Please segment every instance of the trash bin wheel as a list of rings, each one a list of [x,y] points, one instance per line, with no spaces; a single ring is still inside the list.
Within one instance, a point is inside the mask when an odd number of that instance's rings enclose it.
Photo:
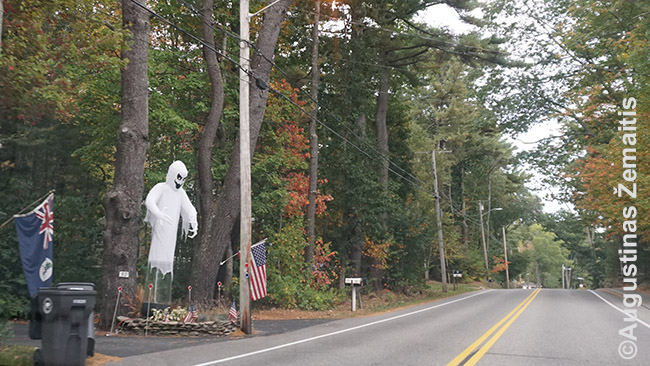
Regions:
[[[44,366],[44,362],[42,358],[42,354],[40,349],[36,349],[34,352],[33,356],[34,366]]]

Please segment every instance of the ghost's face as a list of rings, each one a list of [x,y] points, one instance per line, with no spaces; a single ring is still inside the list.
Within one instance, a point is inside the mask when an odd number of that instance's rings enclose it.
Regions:
[[[180,173],[179,172],[174,180],[175,188],[178,189],[182,188],[183,185],[187,176],[187,174],[183,175]]]
[[[186,179],[188,175],[188,172],[184,164],[180,161],[174,161],[170,166],[167,174],[166,181],[169,186],[176,190],[180,190],[183,186]]]

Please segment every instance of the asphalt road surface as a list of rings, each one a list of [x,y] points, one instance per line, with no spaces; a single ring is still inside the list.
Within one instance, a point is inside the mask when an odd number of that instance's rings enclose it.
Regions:
[[[549,289],[534,290],[484,290],[377,316],[333,321],[285,333],[239,339],[123,358],[117,365],[193,365],[197,366],[224,365],[476,365],[650,365],[650,309],[644,306],[637,308],[638,321],[625,322],[623,297],[613,291],[570,290]],[[620,334],[620,330],[630,326],[627,338]]]

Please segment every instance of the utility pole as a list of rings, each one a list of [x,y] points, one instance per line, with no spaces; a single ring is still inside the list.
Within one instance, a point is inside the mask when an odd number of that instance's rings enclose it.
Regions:
[[[250,68],[250,36],[249,25],[250,19],[266,10],[280,1],[275,1],[253,14],[249,14],[249,0],[240,0],[240,53],[239,88],[240,98],[239,102],[240,124],[239,134],[240,144],[240,202],[241,206],[240,221],[240,300],[241,330],[246,334],[251,334],[252,330],[250,303],[250,284],[249,265],[252,254],[251,250],[252,230],[251,187],[251,162],[250,139],[249,106]]]
[[[445,254],[443,238],[443,232],[441,219],[440,198],[438,186],[436,163],[435,156],[436,153],[435,148],[432,151],[432,162],[433,172],[434,188],[436,208],[436,212],[438,231],[439,249],[440,263],[441,269],[442,291],[447,293],[447,278],[446,271]]]
[[[481,201],[479,201],[479,213],[481,232],[481,237],[484,254],[484,259],[486,271],[490,272],[489,271],[488,261],[487,248],[484,229],[483,216],[483,205]]]
[[[563,263],[562,266],[562,289],[565,289],[565,267]]]
[[[507,289],[511,288],[510,287],[509,276],[509,268],[507,252],[507,244],[505,227],[503,225],[502,228],[503,240],[504,250],[504,254],[506,273],[506,277]]]
[[[240,274],[239,278],[240,286],[239,301],[240,299],[241,329],[245,334],[251,334],[252,330],[250,306],[250,293],[248,267],[250,262],[252,229],[251,222],[251,206],[250,145],[249,106],[249,57],[250,52],[249,45],[249,22],[250,18],[249,11],[249,0],[240,0],[240,52],[239,89],[240,97],[239,104],[240,124],[239,128],[240,150],[240,202],[241,206],[240,221]]]

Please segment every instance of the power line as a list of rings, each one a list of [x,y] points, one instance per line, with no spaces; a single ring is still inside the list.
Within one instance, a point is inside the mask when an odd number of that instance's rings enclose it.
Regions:
[[[317,118],[314,120],[348,144],[356,149],[368,157],[372,159],[373,157],[364,150],[347,139],[342,135],[332,128],[327,125],[323,122]],[[299,110],[306,115],[311,117],[311,114],[302,107],[286,96],[277,90],[269,86],[270,91],[286,100]],[[393,170],[389,165],[388,170],[404,180],[410,183],[415,187],[425,192],[430,194],[435,197],[434,193],[422,187],[418,184],[414,182]]]
[[[452,47],[458,46],[475,49],[475,50],[493,54],[500,54],[505,56],[506,54],[497,50],[488,49],[476,46],[470,46],[460,43],[449,42],[438,38],[428,37],[420,34],[403,32],[378,26],[369,25],[362,22],[348,20],[344,20],[340,18],[324,15],[320,16],[326,17],[332,20],[341,21],[346,21],[350,24],[358,25],[367,29],[376,30],[391,33],[391,35],[400,35],[417,38],[446,45]],[[304,10],[294,6],[289,7],[298,11],[302,11],[314,14],[315,12],[308,10]],[[413,27],[412,28],[421,32],[423,32],[417,28]]]
[[[369,143],[363,138],[359,136],[350,128],[334,113],[320,104],[319,102],[314,99],[312,95],[299,88],[299,93],[305,96],[321,110],[327,113],[335,119],[344,128],[358,140],[368,148],[374,151],[379,158],[387,162],[390,166],[391,164],[399,170],[422,184],[426,184],[416,177],[410,172],[402,168],[383,154],[374,146]],[[442,43],[451,46],[455,46],[455,43],[432,38],[416,34],[400,32],[380,27],[369,26],[364,23],[349,21],[349,23],[359,25],[371,29],[379,30],[407,36],[411,36],[430,41]],[[203,23],[209,26],[214,30],[216,29],[233,38],[240,42],[244,42],[238,35],[216,24],[217,22],[207,23],[200,12],[184,0],[178,0],[201,18]],[[287,79],[291,79],[287,72],[282,69],[272,60],[258,50],[254,44],[248,41],[249,47],[254,49],[270,64]],[[360,61],[345,59],[349,62],[357,63],[381,68],[382,67],[402,71],[403,69],[387,65],[383,65],[367,63]],[[499,51],[485,49],[480,47],[461,45],[464,47],[472,47],[477,50],[494,53]],[[324,16],[334,20],[341,20],[341,19],[325,15]],[[312,14],[317,13],[307,10],[306,11]],[[376,90],[370,90],[374,93],[380,92]],[[290,7],[294,9],[299,9],[296,7]]]
[[[357,139],[376,153],[379,158],[387,162],[390,166],[391,164],[399,170],[422,184],[426,184],[409,172],[390,160],[390,159],[377,150],[377,148],[371,145],[363,138],[359,136],[351,129],[337,116],[331,111],[323,106],[315,100],[311,94],[306,92],[301,89],[298,89],[299,93],[305,96],[321,110],[331,115],[337,122]],[[190,4],[183,0],[177,0],[189,8],[193,12],[201,18],[203,23],[209,26],[214,30],[216,29],[231,37],[236,39],[241,42],[244,42],[238,35],[220,26],[216,25],[216,22],[208,23],[203,17],[201,13]],[[256,46],[249,42],[248,41],[249,46],[255,50],[263,58],[277,70],[287,79],[291,79],[287,72],[281,68],[272,60],[258,50]],[[192,38],[196,39],[203,44],[206,44],[194,36]],[[379,67],[381,65],[374,65],[367,63],[367,65],[375,66]],[[364,63],[350,60],[349,61],[363,64]],[[325,126],[322,121],[318,121],[321,125]],[[171,22],[166,21],[170,26]],[[235,63],[232,59],[228,60]],[[375,90],[371,90],[374,92],[379,92]]]
[[[264,85],[264,81],[256,77],[251,70],[244,70],[240,64],[234,60],[207,43],[199,37],[195,36],[188,31],[174,23],[168,20],[154,11],[134,0],[130,0],[135,4],[142,9],[146,11],[156,18],[185,34],[205,47],[221,56],[251,76],[256,81],[255,85],[259,88],[261,83],[263,87],[267,88],[274,93],[289,101],[292,105],[306,114],[311,115],[300,106],[269,85]],[[383,159],[389,163],[389,171],[410,183],[415,187],[434,196],[436,195],[429,191],[390,168],[390,164],[392,164],[401,170],[419,181],[416,177],[399,166],[379,152],[379,157]],[[361,152],[369,158],[374,158],[370,154],[347,139],[342,135],[318,119],[316,119],[317,122],[350,145]],[[272,65],[277,67],[273,62],[260,53],[260,55],[269,61]],[[328,111],[337,121],[342,122],[333,113]],[[363,141],[360,137],[350,130],[353,135]],[[316,103],[320,107],[327,111],[325,108]],[[248,84],[253,85],[250,80]],[[344,127],[349,130],[345,125]]]

